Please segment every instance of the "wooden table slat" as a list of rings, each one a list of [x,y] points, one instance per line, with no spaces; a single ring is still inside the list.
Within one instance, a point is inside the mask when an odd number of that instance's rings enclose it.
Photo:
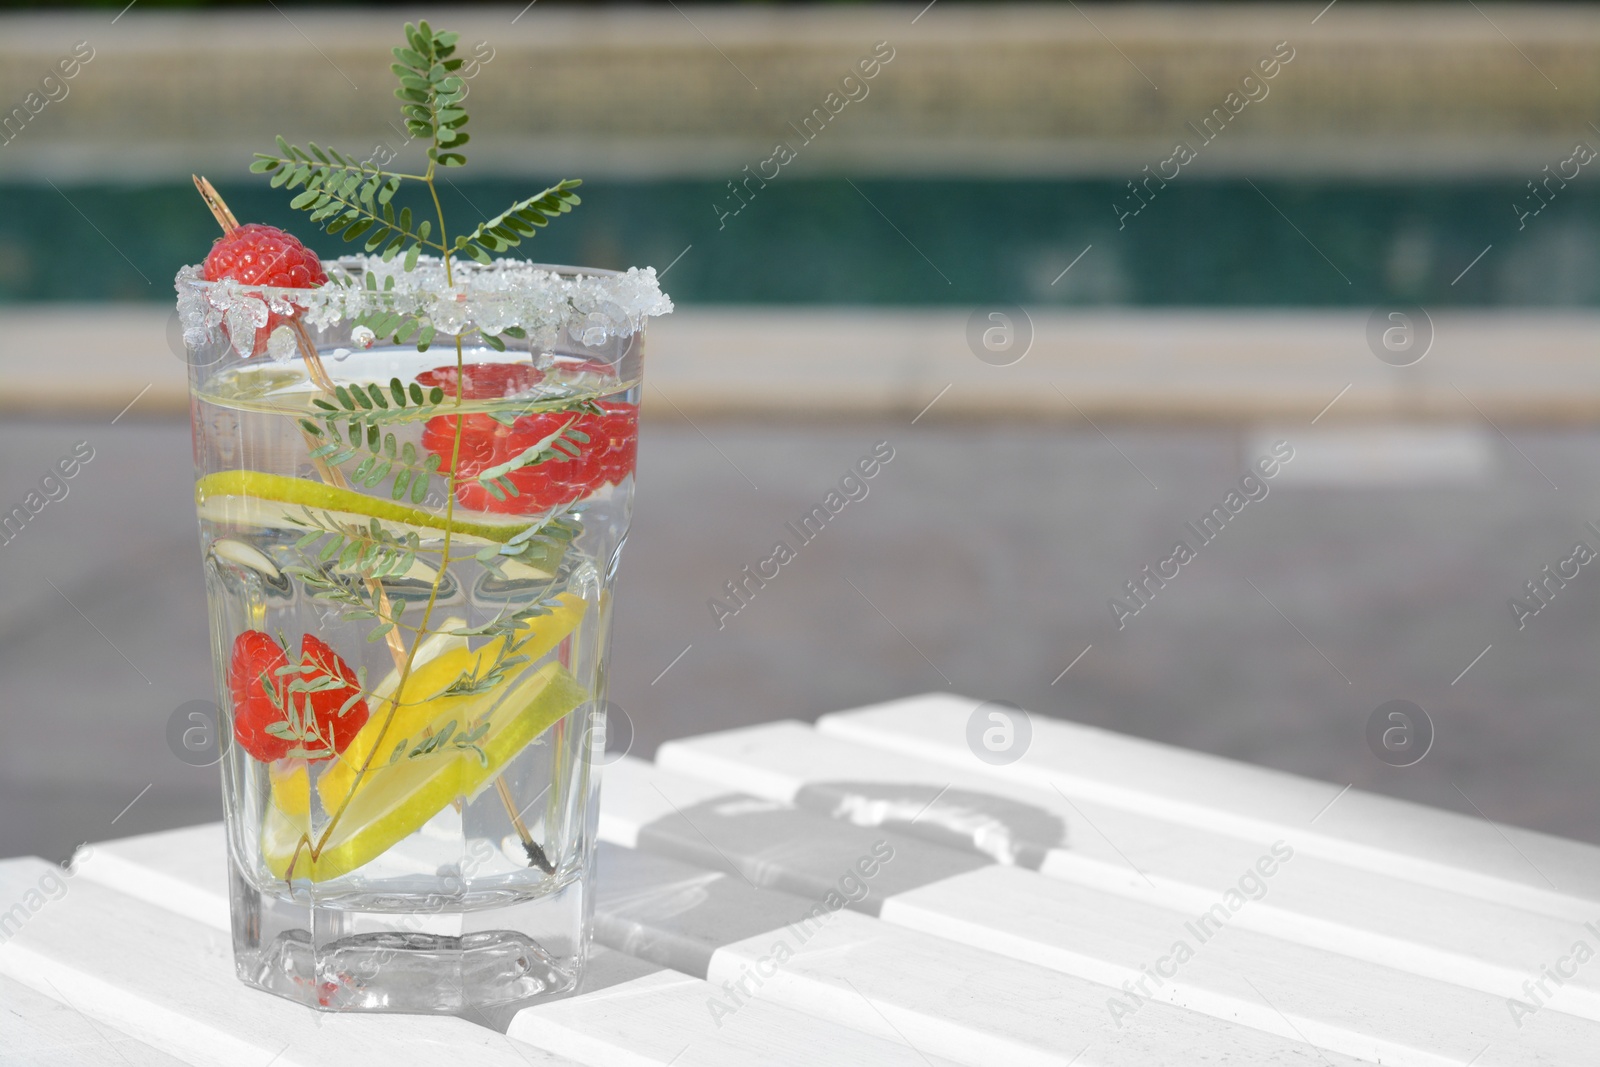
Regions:
[[[524,1009],[510,1024],[509,1035],[587,1063],[690,1067],[745,1067],[757,1063],[774,1067],[809,1067],[816,1064],[872,1064],[887,1067],[933,1067],[955,1063],[934,1055],[922,1056],[893,1036],[877,1036],[759,999],[747,1001],[726,1015],[711,1008],[727,994],[704,980],[665,969],[649,976],[596,993]]]
[[[1268,840],[1294,829],[1306,850],[1346,864],[1368,868],[1526,908],[1588,919],[1600,913],[1600,849],[1586,844],[1361,791],[1319,781],[1040,715],[1030,716],[1031,739],[1024,755],[1014,763],[996,766],[976,759],[967,745],[968,720],[983,701],[946,694],[931,694],[824,716],[816,723],[819,732],[1043,790],[1053,790],[1206,830]]]
[[[1527,991],[1558,961],[1600,941],[1600,849],[1033,715],[1029,750],[1009,766],[984,763],[968,749],[967,728],[981,702],[940,693],[824,717],[816,727],[778,722],[663,745],[656,766],[625,758],[608,769],[602,797],[594,963],[580,992],[490,1020],[313,1013],[239,984],[231,966],[224,838],[216,825],[95,845],[82,854],[60,895],[37,892],[54,868],[39,861],[0,861],[0,899],[25,902],[0,931],[0,1062],[170,1063],[434,1063],[719,1065],[826,1062],[1104,1065],[1385,1063],[1415,1067],[1548,1067],[1586,1062],[1600,1042],[1600,974],[1583,967],[1536,998]],[[1517,1019],[1512,998],[1538,1004]]]
[[[8,978],[0,976],[0,1061],[11,1067],[60,1067],[65,1064],[81,1067],[186,1067],[183,1061],[139,1041],[102,1022],[94,1022],[70,1004]]]
[[[819,953],[808,949],[787,964],[821,962],[779,993],[763,988],[761,1002],[861,1033],[863,1040],[890,1041],[898,1027],[924,1056],[937,1052],[961,1063],[1066,1063],[1087,1044],[1077,1067],[1178,1062],[1197,1043],[1228,1050],[1237,1064],[1323,1063],[1309,1045],[1233,1026],[1172,1005],[1156,1004],[1141,1011],[1140,1036],[1100,1036],[1107,1047],[1096,1049],[1089,1035],[1114,1029],[1104,1005],[1104,987],[908,930],[895,930],[845,911],[827,924],[866,922]],[[809,914],[816,902],[802,896],[759,890],[719,872],[607,848],[602,857],[626,862],[627,871],[602,868],[597,883],[597,936],[604,944],[702,978],[704,1019],[731,1023],[731,1015],[709,1009],[711,997],[740,1014],[754,1003],[720,988],[761,967],[772,948],[771,933]],[[166,864],[198,888],[223,886],[221,869],[205,870],[179,858],[207,851],[220,867],[221,829],[216,825],[145,837],[124,851],[122,841],[97,845],[82,869],[87,880],[102,855]],[[681,1064],[722,1054],[714,1034],[697,1038]],[[558,1043],[563,1049],[619,1052],[625,1034],[593,1042]],[[582,1013],[612,992],[605,990],[566,1001],[561,1013]],[[1029,991],[1003,1013],[984,1006],[988,995],[1007,1000],[1012,985]],[[983,999],[957,993],[974,973],[990,984]],[[1083,1027],[1085,1042],[1063,1054],[1059,1036]],[[907,944],[918,948],[910,960],[917,982],[899,982]],[[518,1034],[542,1033],[550,1024],[513,1021]],[[599,1034],[608,1023],[602,1006],[591,1024]],[[959,995],[960,1012],[938,999]],[[1341,1066],[1355,1061],[1333,1053],[1331,1062]],[[852,981],[871,999],[857,997]]]
[[[624,954],[597,945],[583,989],[576,996],[524,1009],[509,1020],[508,1035],[585,1063],[667,1064],[689,1047],[679,1066],[808,1063],[806,1048],[825,1049],[837,1063],[904,1063],[909,1067],[923,1062],[900,1044],[773,1004],[753,1002],[740,1009],[737,1025],[712,1013],[707,1005],[726,994],[701,978],[664,970],[639,976],[642,964],[627,969]],[[224,834],[219,823],[95,844],[79,866],[81,878],[109,883],[150,904],[192,916],[218,930],[228,932]],[[767,1033],[796,1042],[792,1050],[766,1040]]]
[[[844,910],[829,910],[827,902],[759,888],[733,875],[602,843],[597,883],[596,938],[605,944],[695,974],[699,968],[714,986],[743,984],[746,994],[871,1033],[898,1034],[916,1050],[971,1064],[1049,1064],[1058,1067],[1132,1067],[1187,1062],[1197,1048],[1229,1064],[1354,1064],[1356,1059],[1163,1003],[1150,1003],[1119,1028],[1106,1009],[1106,986]],[[745,999],[728,991],[723,1000],[731,1010]],[[766,927],[733,940],[728,934]]]
[[[443,1061],[513,1067],[575,1063],[460,1019],[447,1017],[318,1013],[245,986],[235,978],[229,938],[174,911],[132,898],[83,877],[73,877],[60,899],[47,899],[0,948],[0,974],[47,995],[63,997],[88,1016],[169,1055],[198,1064],[272,1064],[276,1067],[326,1067],[330,1063],[434,1066]],[[57,868],[38,859],[0,861],[0,900],[24,900]]]
[[[769,800],[727,792],[723,787],[626,758],[608,767],[601,835],[701,866],[729,870],[763,886],[818,896],[829,891],[876,839],[892,843],[892,859],[856,870],[854,909],[905,926],[1102,983],[1123,1018],[1136,1014],[1148,997],[1284,1036],[1302,1035],[1322,1047],[1389,1064],[1456,1067],[1478,1054],[1478,1067],[1548,1067],[1575,1062],[1600,1045],[1600,1024],[1551,1010],[1534,1026],[1519,1026],[1498,996],[1213,921],[1196,928],[1197,915],[1127,899],[877,828],[859,827]]]
[[[800,805],[831,816],[867,823],[1033,865],[1049,876],[1195,915],[1211,907],[1270,851],[1271,842],[1254,843],[971,771],[849,741],[788,721],[666,743],[656,757],[662,766],[725,788]],[[1300,850],[1301,837],[1291,833],[1281,839],[1294,853],[1272,878],[1265,898],[1237,911],[1229,924],[1506,997],[1529,998],[1522,984],[1584,940],[1592,949],[1600,940],[1581,922],[1516,908],[1331,861]],[[1549,987],[1551,1005],[1589,1019],[1600,1019],[1600,973],[1582,969],[1564,985]]]

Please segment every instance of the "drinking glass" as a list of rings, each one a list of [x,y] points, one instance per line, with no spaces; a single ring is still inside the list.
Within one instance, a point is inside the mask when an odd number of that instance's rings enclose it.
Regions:
[[[204,281],[196,267],[178,274],[178,303],[190,373],[196,487],[216,687],[226,748],[222,760],[236,970],[245,983],[319,1009],[459,1013],[572,989],[587,957],[613,582],[631,511],[645,320],[672,309],[649,269],[623,273],[502,261],[487,265],[351,257],[325,263],[331,282],[314,290]]]

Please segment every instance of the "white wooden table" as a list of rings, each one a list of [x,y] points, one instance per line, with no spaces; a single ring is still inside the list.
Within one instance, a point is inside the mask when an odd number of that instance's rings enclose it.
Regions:
[[[1595,1065],[1600,1059],[1600,849],[1036,716],[1026,755],[1007,766],[978,760],[965,740],[975,701],[940,694],[825,717],[814,727],[785,721],[667,744],[653,764],[625,758],[605,769],[592,972],[577,995],[487,1019],[319,1014],[244,987],[232,975],[221,827],[213,825],[93,845],[71,874],[37,859],[0,861],[0,1064],[174,1065],[629,1064],[1043,1064],[1132,1067],[1227,1064]]]

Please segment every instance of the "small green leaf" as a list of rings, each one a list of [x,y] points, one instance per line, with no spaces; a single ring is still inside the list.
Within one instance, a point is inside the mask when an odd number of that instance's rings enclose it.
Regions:
[[[350,541],[339,555],[339,566],[343,568],[349,568],[358,560],[362,545],[357,541]]]

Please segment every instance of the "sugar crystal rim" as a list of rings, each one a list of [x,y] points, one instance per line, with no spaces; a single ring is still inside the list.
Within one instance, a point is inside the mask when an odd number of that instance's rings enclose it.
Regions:
[[[674,304],[661,289],[653,266],[620,271],[541,264],[502,258],[488,264],[451,260],[453,284],[446,284],[443,260],[422,256],[409,272],[399,258],[387,261],[380,256],[349,256],[323,262],[330,282],[312,289],[253,285],[228,279],[206,281],[198,264],[181,268],[175,280],[178,308],[186,342],[196,348],[213,338],[224,321],[237,352],[247,356],[256,330],[266,324],[270,314],[294,315],[312,328],[336,326],[376,312],[413,316],[440,335],[457,336],[474,331],[493,337],[520,327],[534,346],[552,347],[565,335],[589,347],[639,332],[648,318],[671,313]]]

